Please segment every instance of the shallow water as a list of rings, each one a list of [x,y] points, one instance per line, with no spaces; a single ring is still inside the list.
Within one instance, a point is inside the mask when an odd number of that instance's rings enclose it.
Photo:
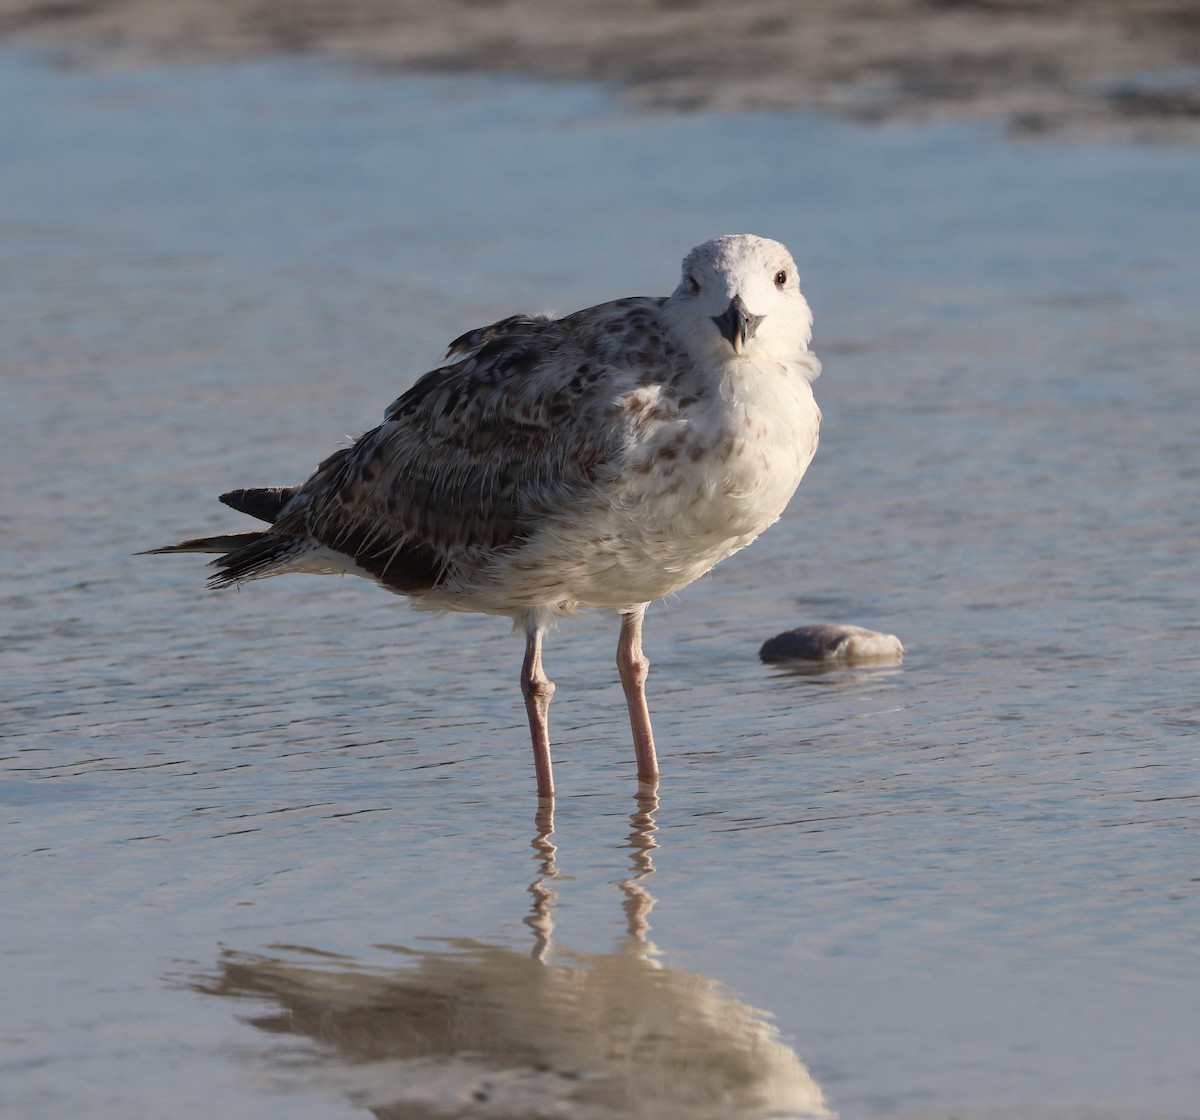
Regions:
[[[1197,553],[1200,154],[1155,148],[1016,146],[976,127],[862,129],[799,114],[630,120],[600,90],[501,81],[380,79],[309,62],[128,74],[63,73],[11,52],[0,56],[0,278],[4,583],[0,1104],[4,1116],[491,1116],[1194,1117],[1200,1114],[1200,828]],[[751,548],[647,617],[651,699],[664,774],[657,805],[638,801],[615,667],[615,622],[598,614],[568,623],[548,643],[559,794],[553,823],[536,817],[514,639],[497,619],[419,615],[364,582],[296,577],[210,594],[198,558],[131,557],[134,550],[239,523],[214,497],[231,486],[292,482],[381,411],[461,330],[519,308],[568,310],[621,294],[668,291],[683,251],[712,234],[744,229],[780,238],[795,250],[816,315],[824,444],[787,517]],[[901,667],[801,675],[759,664],[757,647],[775,632],[808,622],[852,622],[899,634],[909,651]]]

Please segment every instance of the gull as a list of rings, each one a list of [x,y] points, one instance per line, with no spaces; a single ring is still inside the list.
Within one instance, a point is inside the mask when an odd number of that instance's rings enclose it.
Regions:
[[[526,639],[521,685],[533,744],[538,797],[554,797],[548,714],[555,687],[542,666],[543,637],[556,620],[588,607],[613,609],[621,616],[616,662],[626,699],[640,783],[656,783],[659,772],[645,689],[649,665],[641,640],[647,605],[688,585],[752,541],[781,516],[816,452],[821,415],[810,386],[821,367],[809,348],[812,319],[791,254],[779,242],[742,233],[708,240],[685,256],[680,283],[669,297],[627,297],[562,316],[518,314],[464,334],[449,345],[446,364],[424,375],[387,409],[382,424],[328,457],[302,485],[238,489],[219,496],[224,504],[269,524],[265,530],[192,539],[151,552],[220,552],[209,585],[218,589],[288,572],[353,573],[409,598],[419,607],[509,616]]]

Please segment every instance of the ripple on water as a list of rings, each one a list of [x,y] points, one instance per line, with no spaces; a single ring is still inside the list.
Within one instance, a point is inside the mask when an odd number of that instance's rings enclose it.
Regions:
[[[612,116],[601,92],[482,80],[384,81],[310,63],[116,74],[58,72],[2,55],[0,311],[6,321],[0,439],[10,557],[0,612],[5,836],[5,1091],[18,1115],[278,1114],[282,1080],[292,1116],[354,1114],[387,1095],[343,1052],[365,1005],[416,992],[447,998],[493,976],[526,977],[550,892],[564,955],[545,985],[595,1010],[660,984],[688,1030],[708,1016],[755,1039],[842,1116],[1056,1115],[1191,1116],[1199,946],[1195,539],[1180,499],[1200,472],[1200,421],[1193,406],[1200,229],[1193,217],[1197,154],[1148,148],[1017,146],[970,128],[860,130],[798,114],[635,120]],[[816,313],[824,444],[791,512],[758,543],[646,618],[652,701],[664,769],[652,878],[638,874],[632,757],[613,660],[616,625],[600,616],[567,622],[547,643],[558,775],[557,874],[547,878],[517,682],[521,648],[502,621],[417,614],[362,583],[296,577],[217,596],[203,590],[201,565],[130,556],[135,550],[234,524],[213,496],[235,484],[291,482],[378,414],[465,327],[522,307],[567,311],[640,285],[662,290],[687,246],[736,226],[778,237],[795,248]],[[762,666],[757,649],[780,630],[827,621],[897,633],[908,651],[901,666],[804,675]],[[309,1031],[284,1072],[263,1049],[269,1031],[297,999],[338,1004],[319,1058]],[[571,1056],[599,1080],[553,1080],[557,1092],[603,1095],[606,1070]],[[227,989],[234,1002],[181,991],[182,974]],[[411,1060],[385,1040],[385,1063]]]

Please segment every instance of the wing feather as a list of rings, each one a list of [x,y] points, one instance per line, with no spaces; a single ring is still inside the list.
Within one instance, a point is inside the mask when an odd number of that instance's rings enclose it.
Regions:
[[[582,501],[624,446],[625,434],[613,402],[639,384],[640,370],[621,358],[613,323],[627,329],[632,311],[647,337],[657,334],[653,313],[661,301],[633,299],[593,308],[559,320],[519,315],[460,336],[449,349],[459,360],[426,374],[387,409],[384,422],[349,447],[327,458],[286,507],[273,531],[308,538],[350,557],[385,583],[406,591],[435,586],[460,559],[514,546],[532,531],[541,512]]]

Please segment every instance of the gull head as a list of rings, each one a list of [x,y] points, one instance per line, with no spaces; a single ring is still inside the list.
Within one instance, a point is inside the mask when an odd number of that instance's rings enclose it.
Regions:
[[[800,290],[798,271],[789,251],[781,243],[752,235],[722,235],[695,248],[684,258],[680,284],[664,304],[663,317],[672,341],[695,359],[724,361],[736,359],[793,360],[806,350],[811,336],[812,314]]]

